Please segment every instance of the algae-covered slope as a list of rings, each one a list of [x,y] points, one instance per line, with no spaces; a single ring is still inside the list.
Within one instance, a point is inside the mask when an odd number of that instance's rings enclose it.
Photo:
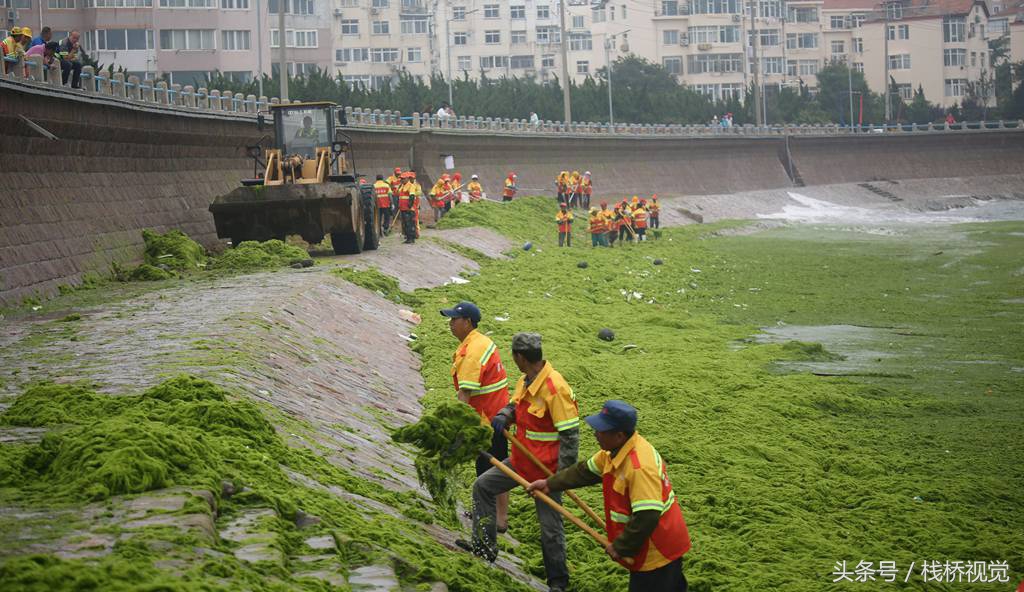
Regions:
[[[952,226],[902,227],[885,236],[827,227],[790,227],[745,236],[708,226],[665,230],[660,239],[613,249],[593,249],[580,219],[574,248],[557,248],[553,199],[537,199],[457,207],[442,225],[484,224],[534,244],[511,260],[486,263],[469,283],[436,289],[425,296],[416,350],[422,352],[429,404],[451,398],[449,367],[454,341],[437,309],[463,299],[476,302],[484,312],[482,326],[507,358],[512,334],[532,330],[544,335],[545,355],[573,385],[583,413],[593,413],[607,397],[628,400],[640,409],[640,429],[665,457],[695,543],[684,564],[693,590],[820,590],[832,587],[837,563],[895,561],[913,589],[931,589],[921,574],[921,561],[1004,562],[1013,583],[1024,577],[1020,532],[1024,531],[1024,439],[1021,435],[1024,352],[1024,284],[1019,253],[1024,252],[1024,224],[1018,222]],[[624,590],[626,578],[584,534],[569,529],[569,555],[576,591]],[[510,532],[525,544],[516,551],[541,572],[533,507],[516,494]],[[752,338],[762,326],[797,326],[822,326],[823,344],[756,344]],[[860,357],[833,352],[829,326],[868,325],[879,332]],[[801,359],[820,364],[817,374],[787,371],[787,364]],[[600,328],[613,328],[617,338],[609,343],[596,338]],[[585,432],[582,453],[593,453],[597,446]],[[583,495],[591,505],[601,505],[597,490]],[[1003,590],[1009,585],[992,582],[976,589]]]

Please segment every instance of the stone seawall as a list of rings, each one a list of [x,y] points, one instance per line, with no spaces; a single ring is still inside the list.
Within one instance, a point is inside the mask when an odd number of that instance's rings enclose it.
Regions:
[[[191,112],[122,102],[69,92],[25,88],[0,81],[0,270],[0,305],[16,304],[26,297],[52,295],[60,285],[77,283],[85,273],[107,273],[112,262],[129,264],[141,258],[141,230],[179,228],[210,248],[218,245],[208,207],[213,198],[236,187],[239,179],[254,174],[245,148],[271,132],[258,130],[252,117],[227,113]],[[718,194],[789,187],[794,184],[790,174],[808,184],[1024,173],[1024,131],[897,133],[859,137],[833,136],[789,136],[789,159],[785,136],[623,137],[540,136],[500,132],[350,128],[358,170],[369,178],[397,166],[417,168],[426,188],[443,170],[443,156],[451,154],[465,178],[478,173],[489,196],[498,197],[506,173],[517,171],[522,194],[553,194],[553,179],[560,170],[590,170],[595,178],[595,200],[659,193],[665,196]],[[25,117],[59,138],[52,141],[21,119]]]

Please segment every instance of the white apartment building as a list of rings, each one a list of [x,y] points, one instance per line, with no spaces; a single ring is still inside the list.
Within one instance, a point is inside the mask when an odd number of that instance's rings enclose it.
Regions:
[[[886,66],[905,99],[920,85],[930,101],[949,106],[962,99],[968,86],[990,73],[988,36],[1011,34],[1013,61],[1024,59],[1024,20],[1019,19],[1019,0],[993,0],[994,19],[985,0],[813,0],[607,0],[597,5],[585,0],[570,0],[566,5],[567,63],[569,74],[579,83],[622,55],[634,54],[662,65],[680,81],[715,99],[741,97],[755,77],[768,91],[801,83],[815,88],[819,70],[833,60],[848,62],[863,73],[874,92],[885,92]],[[294,75],[320,68],[339,74],[348,82],[378,88],[395,80],[402,71],[414,76],[520,77],[546,83],[562,76],[560,5],[557,0],[285,0],[289,72]],[[276,68],[278,42],[277,0],[0,0],[8,5],[8,24],[27,24],[38,31],[40,21],[51,26],[60,37],[73,27],[83,31],[83,45],[103,63],[115,63],[143,77],[166,73],[176,82],[189,85],[215,69],[242,80]]]

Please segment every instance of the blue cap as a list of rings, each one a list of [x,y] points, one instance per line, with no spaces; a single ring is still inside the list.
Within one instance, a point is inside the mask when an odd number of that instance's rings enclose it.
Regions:
[[[586,417],[585,421],[596,431],[603,432],[609,431],[634,432],[637,424],[637,410],[625,402],[617,400],[608,400],[603,406],[600,413]]]
[[[466,318],[471,320],[474,324],[478,324],[481,319],[481,313],[479,308],[473,303],[463,301],[451,308],[440,310],[440,315],[450,318]]]

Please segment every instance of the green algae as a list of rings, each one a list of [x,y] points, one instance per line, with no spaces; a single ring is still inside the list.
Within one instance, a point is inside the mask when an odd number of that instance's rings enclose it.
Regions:
[[[345,280],[378,294],[399,304],[414,306],[421,304],[421,299],[414,294],[402,291],[397,280],[393,277],[382,273],[379,269],[372,267],[365,269],[355,269],[346,267],[331,271]]]
[[[144,257],[145,263],[151,266],[161,266],[180,271],[186,271],[195,270],[204,266],[206,262],[206,252],[202,246],[180,230],[174,229],[162,234],[147,229],[142,231],[142,235],[144,243]]]
[[[304,250],[276,239],[272,239],[264,242],[245,241],[220,255],[210,262],[213,269],[240,271],[250,271],[282,267],[309,258],[308,253]]]
[[[515,331],[539,331],[544,337],[546,356],[574,387],[582,413],[595,412],[606,398],[623,398],[639,407],[641,432],[661,451],[690,526],[695,548],[686,557],[686,572],[693,590],[819,590],[830,586],[835,561],[897,561],[904,569],[926,557],[1009,562],[1012,582],[1024,574],[1024,561],[1018,541],[1023,524],[1016,509],[1024,503],[1024,439],[1020,438],[1022,377],[1024,335],[1006,328],[1024,323],[1019,298],[1024,289],[1018,253],[1024,252],[1024,224],[1014,222],[913,229],[888,238],[820,228],[792,228],[741,236],[716,236],[719,226],[665,229],[660,240],[608,249],[556,249],[555,232],[543,232],[554,203],[515,203],[454,211],[441,226],[484,225],[538,247],[509,261],[485,262],[471,284],[447,286],[426,293],[415,350],[422,354],[428,408],[452,397],[449,372],[452,341],[441,320],[425,312],[462,300],[475,301],[485,313],[481,328],[505,351]],[[875,347],[891,353],[850,379],[773,372],[776,361],[840,362],[827,343],[753,344],[737,349],[762,327],[779,324],[827,325],[840,324],[891,328]],[[626,577],[583,535],[569,528],[566,541],[576,591],[624,590]],[[543,574],[532,501],[513,494],[511,534],[524,543],[516,552],[534,574]],[[615,330],[617,341],[608,344],[595,338],[601,326]],[[593,488],[579,492],[589,504],[601,507],[600,492]],[[584,434],[581,457],[594,452],[597,446]],[[905,586],[927,589],[918,574]],[[508,322],[491,321],[497,312]]]
[[[480,416],[468,404],[457,403],[442,403],[415,423],[401,427],[392,433],[392,439],[397,442],[413,444],[417,449],[414,461],[419,481],[429,492],[443,521],[447,524],[457,524],[456,509],[457,493],[454,486],[458,479],[457,471],[459,467],[472,461],[483,451],[489,449],[493,432],[490,427],[481,425]]]
[[[126,281],[158,281],[170,279],[176,277],[173,273],[155,266],[147,263],[144,263],[129,271],[126,277]]]

